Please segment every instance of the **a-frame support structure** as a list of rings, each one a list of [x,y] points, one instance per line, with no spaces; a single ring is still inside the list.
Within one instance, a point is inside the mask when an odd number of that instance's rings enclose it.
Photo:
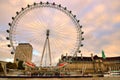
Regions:
[[[43,49],[42,55],[40,63],[41,68],[42,66],[42,64],[43,58],[45,54],[45,49],[46,51],[48,46],[48,50],[50,62],[50,67],[52,65],[51,56],[50,44],[49,37],[50,30],[48,29],[47,28],[46,34],[46,38]]]

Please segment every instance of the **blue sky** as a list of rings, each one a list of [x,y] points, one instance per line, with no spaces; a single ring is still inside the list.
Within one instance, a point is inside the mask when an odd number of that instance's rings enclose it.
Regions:
[[[82,42],[84,45],[81,49],[83,56],[90,56],[91,52],[92,53],[95,55],[101,56],[102,49],[103,50],[105,51],[105,55],[109,57],[116,56],[120,56],[120,17],[120,1],[118,0],[48,0],[50,2],[54,2],[63,6],[65,6],[75,14],[76,14],[77,18],[78,19],[80,20],[80,24],[84,25],[82,30],[86,33],[82,36],[86,39]],[[42,1],[46,2],[47,0],[0,0],[0,60],[7,61],[13,60],[14,55],[11,55],[10,53],[11,49],[9,49],[6,45],[10,42],[5,39],[8,35],[6,32],[7,29],[9,29],[8,23],[12,21],[11,18],[11,17],[16,15],[15,12],[20,10],[22,6],[23,7],[24,7],[28,4],[33,4],[33,2],[38,2]],[[38,56],[34,55],[33,59],[38,58]]]

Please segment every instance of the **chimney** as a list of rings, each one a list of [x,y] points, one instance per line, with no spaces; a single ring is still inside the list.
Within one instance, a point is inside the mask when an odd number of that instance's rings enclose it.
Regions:
[[[66,52],[66,56],[67,58],[67,54]]]
[[[66,52],[66,61],[68,58],[68,54]]]
[[[82,53],[81,55],[81,59],[83,59]]]
[[[93,53],[91,53],[91,58],[93,61]]]

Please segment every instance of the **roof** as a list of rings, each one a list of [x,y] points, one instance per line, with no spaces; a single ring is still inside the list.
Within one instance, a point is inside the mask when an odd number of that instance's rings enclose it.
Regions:
[[[85,56],[82,57],[78,56],[78,57],[66,56],[68,57],[64,56],[63,55],[62,60],[66,60],[77,61],[92,61],[92,59],[91,57],[83,57]],[[94,57],[93,55],[93,59],[96,60],[100,59],[104,61],[120,61],[120,56],[114,57],[106,57],[104,60],[102,57],[98,57],[96,54]]]
[[[31,46],[31,47],[33,46],[29,43],[19,43],[19,45],[23,46],[21,45],[25,46],[28,45],[26,46]]]
[[[19,43],[19,45],[30,45],[30,43]]]

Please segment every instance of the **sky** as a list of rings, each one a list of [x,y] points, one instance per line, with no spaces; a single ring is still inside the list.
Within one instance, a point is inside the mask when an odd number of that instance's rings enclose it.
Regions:
[[[75,14],[78,20],[80,20],[80,25],[82,25],[83,26],[82,31],[84,31],[83,38],[84,36],[85,40],[81,42],[85,45],[81,48],[81,52],[83,56],[90,56],[91,52],[92,53],[101,57],[101,53],[103,49],[107,58],[108,57],[120,56],[120,17],[120,4],[119,0],[0,0],[0,60],[3,61],[13,61],[14,57],[15,56],[10,54],[11,50],[11,49],[7,47],[7,44],[9,44],[9,41],[5,40],[8,35],[6,32],[7,29],[9,29],[8,23],[12,21],[11,17],[16,15],[16,11],[21,11],[19,10],[23,7],[26,7],[27,4],[32,4],[35,2],[41,2],[39,1],[47,2],[47,1],[51,2],[55,2],[56,4],[60,4],[67,7],[67,9],[71,10],[73,14]],[[36,55],[33,56],[33,61],[37,63],[40,60],[35,60],[36,58],[38,59],[40,58]],[[79,53],[78,55],[80,55]],[[55,56],[57,56],[56,54]]]

